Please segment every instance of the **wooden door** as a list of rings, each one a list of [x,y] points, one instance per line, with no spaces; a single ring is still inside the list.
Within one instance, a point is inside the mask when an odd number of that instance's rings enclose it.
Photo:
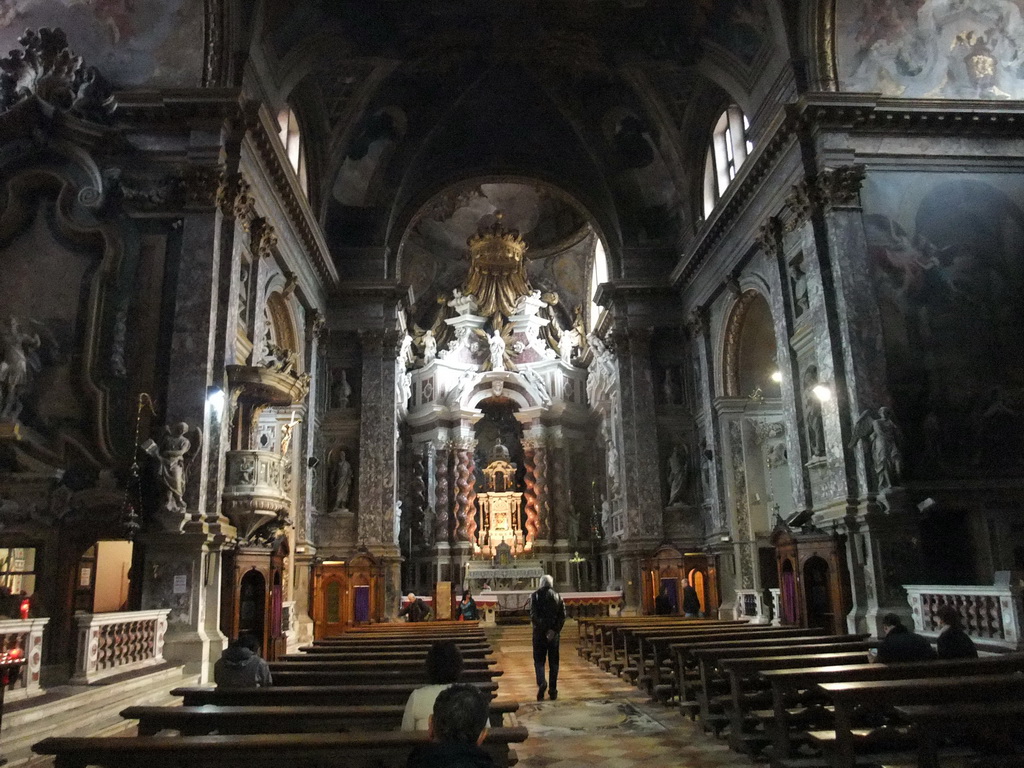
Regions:
[[[314,571],[314,637],[318,639],[338,635],[344,631],[347,623],[348,575],[344,565],[321,565]]]

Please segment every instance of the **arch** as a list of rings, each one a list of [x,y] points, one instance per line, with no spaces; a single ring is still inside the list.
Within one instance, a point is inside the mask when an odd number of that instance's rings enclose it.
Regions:
[[[268,330],[271,341],[278,346],[296,353],[297,367],[301,370],[303,366],[303,349],[291,305],[290,298],[286,298],[280,291],[273,291],[267,297],[266,306],[268,322]]]
[[[540,391],[536,384],[530,382],[517,372],[507,371],[489,371],[482,374],[472,387],[466,388],[457,400],[457,404],[464,410],[478,410],[481,402],[499,395],[509,398],[520,411],[541,407],[551,400],[547,394]]]
[[[726,323],[722,350],[724,393],[727,397],[742,397],[760,388],[765,396],[778,396],[778,383],[769,378],[776,369],[776,339],[770,303],[760,291],[748,288],[739,297],[731,309]]]

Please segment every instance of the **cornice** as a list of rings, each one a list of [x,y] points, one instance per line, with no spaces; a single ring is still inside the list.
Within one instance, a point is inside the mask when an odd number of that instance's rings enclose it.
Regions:
[[[392,301],[403,304],[403,306],[411,306],[413,302],[412,288],[409,286],[391,281],[360,281],[343,283],[338,286],[338,294],[343,297],[356,300],[385,302]]]
[[[118,93],[119,109],[117,113],[119,126],[124,131],[143,130],[160,130],[220,126],[226,121],[235,121],[245,129],[245,138],[267,174],[282,208],[323,283],[330,288],[338,283],[338,275],[320,227],[277,139],[276,122],[266,107],[255,101],[244,98],[238,88],[205,88],[155,91],[135,90]]]
[[[795,102],[781,107],[767,126],[760,143],[743,166],[710,217],[703,223],[683,252],[669,279],[670,285],[679,288],[692,278],[727,232],[732,228],[764,179],[772,172],[781,153],[801,135],[827,130],[857,133],[882,133],[893,135],[897,130],[899,136],[943,136],[976,138],[997,136],[1020,138],[1024,132],[1024,101],[905,99],[885,97],[875,94],[823,92],[806,94]]]
[[[660,295],[664,298],[675,298],[677,294],[669,283],[662,279],[649,280],[635,279],[619,279],[600,284],[595,294],[594,302],[603,307],[608,307],[615,301],[639,298],[646,299],[655,298]]]

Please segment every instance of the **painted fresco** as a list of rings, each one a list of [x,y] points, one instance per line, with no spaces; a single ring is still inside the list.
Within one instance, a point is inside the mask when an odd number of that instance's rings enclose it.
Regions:
[[[202,74],[204,28],[204,13],[202,0],[0,0],[0,54],[20,48],[17,39],[27,28],[58,27],[65,29],[72,50],[101,71],[115,85],[121,87],[142,85],[163,86],[182,86],[199,85]]]
[[[870,175],[864,191],[866,230],[883,327],[889,383],[899,421],[904,427],[912,477],[982,476],[1017,477],[1024,475],[1024,357],[1019,322],[1024,310],[1024,182],[1018,176],[1000,175],[878,173]]]
[[[841,89],[846,90],[877,92],[890,96],[914,98],[1007,99],[1024,97],[1024,0],[840,0],[838,7],[837,56]]]
[[[761,0],[730,0],[714,2],[706,0],[702,4],[707,15],[707,25],[705,37],[735,55],[748,67],[753,65],[761,52],[766,48],[770,41],[771,22],[767,10]]]

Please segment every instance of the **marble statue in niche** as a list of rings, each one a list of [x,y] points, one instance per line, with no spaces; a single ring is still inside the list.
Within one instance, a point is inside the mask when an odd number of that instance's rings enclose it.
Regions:
[[[799,319],[809,308],[808,283],[804,263],[804,258],[801,252],[789,263],[789,277],[794,309],[794,317]]]
[[[685,505],[685,498],[688,491],[689,481],[690,456],[688,448],[683,444],[677,444],[673,449],[667,463],[669,494],[667,507],[681,507]]]
[[[877,414],[868,409],[862,412],[855,426],[851,448],[861,441],[866,441],[870,444],[873,468],[876,479],[876,487],[878,491],[883,491],[898,485],[903,476],[903,458],[901,449],[902,433],[894,419],[890,408],[883,406],[878,409]]]
[[[805,370],[803,377],[803,401],[805,426],[807,435],[809,455],[813,458],[824,457],[826,452],[822,407],[820,401],[814,392],[814,388],[819,384],[817,367],[812,365]]]
[[[190,432],[188,423],[181,422],[166,426],[159,446],[151,439],[145,442],[140,448],[155,460],[158,478],[161,488],[160,511],[172,514],[184,514],[187,508],[184,498],[188,477],[188,469],[199,454],[202,441],[202,431],[196,428]]]
[[[331,407],[335,409],[341,409],[350,407],[353,393],[353,391],[347,377],[347,371],[343,367],[335,370],[331,386]]]
[[[26,332],[17,318],[11,316],[4,327],[0,328],[0,344],[2,344],[2,359],[0,359],[0,418],[13,421],[18,417],[22,408],[21,396],[28,385],[30,370],[37,370],[41,367],[36,353],[40,349],[41,341],[38,332]]]
[[[505,358],[506,343],[497,329],[488,338],[488,342],[491,370],[496,371],[502,371],[506,370],[504,356]]]
[[[569,328],[560,330],[558,343],[559,349],[559,355],[562,362],[566,364],[570,364],[576,347],[576,330]]]
[[[333,502],[330,508],[334,511],[350,511],[348,506],[352,485],[352,467],[347,458],[347,452],[343,449],[339,449],[332,468],[333,488]]]

